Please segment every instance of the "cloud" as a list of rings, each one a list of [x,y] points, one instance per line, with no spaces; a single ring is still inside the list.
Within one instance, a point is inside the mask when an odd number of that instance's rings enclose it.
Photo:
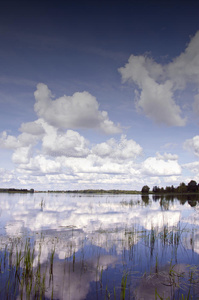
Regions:
[[[93,96],[86,92],[80,93],[76,93],[70,97],[66,96],[53,100],[53,95],[46,85],[39,84],[35,93],[36,102],[35,109],[37,111],[39,118],[32,122],[22,123],[19,129],[20,133],[18,136],[9,135],[6,131],[2,132],[0,136],[0,148],[13,150],[12,160],[16,167],[13,172],[7,172],[7,176],[1,178],[9,185],[27,187],[43,190],[44,189],[74,189],[97,188],[140,189],[146,183],[152,185],[160,183],[158,176],[177,176],[181,173],[181,169],[177,162],[178,156],[170,153],[157,154],[141,163],[135,160],[144,154],[141,146],[132,139],[127,139],[126,135],[121,135],[119,139],[111,138],[100,143],[90,144],[88,140],[78,132],[70,127],[102,129],[107,133],[114,133],[121,129],[109,120],[107,112],[100,111],[98,102]],[[150,60],[146,60],[145,65],[151,77],[155,80],[162,75],[162,71],[161,66]],[[144,75],[146,69],[142,69]]]
[[[189,169],[191,172],[196,174],[199,175],[199,162],[193,162],[191,163],[183,164],[182,167],[185,168]]]
[[[33,122],[23,123],[19,130],[24,131],[17,137],[9,136],[5,133],[2,134],[4,146],[8,146],[15,151],[12,156],[13,163],[17,164],[17,170],[20,174],[19,178],[24,182],[29,178],[24,176],[46,176],[46,181],[52,182],[53,180],[60,181],[66,180],[65,175],[70,176],[69,180],[73,182],[80,183],[87,182],[88,184],[99,183],[108,183],[117,184],[121,181],[121,177],[113,178],[113,176],[126,176],[125,179],[129,182],[128,176],[131,177],[139,172],[134,168],[134,160],[142,154],[142,147],[133,140],[128,140],[124,134],[118,141],[112,138],[103,143],[97,144],[91,147],[86,139],[77,132],[73,130],[69,130],[63,131],[49,124],[41,118]],[[60,174],[59,178],[48,177],[48,175],[56,175]]]
[[[190,82],[199,83],[199,31],[197,31],[194,37],[192,37],[184,52],[174,59],[173,60],[172,62],[167,65],[167,71],[168,75],[172,80],[175,85],[175,89],[183,89],[185,88],[187,83]]]
[[[41,135],[45,133],[43,132],[45,132],[40,120],[35,120],[37,121],[33,122],[22,123],[20,128],[19,129],[20,131],[25,132],[29,134],[36,135]]]
[[[34,122],[22,123],[20,130],[22,133],[16,137],[11,135],[8,135],[5,131],[1,133],[0,142],[0,147],[2,148],[11,149],[15,150],[13,157],[13,162],[18,163],[25,163],[25,160],[28,164],[28,156],[30,159],[30,154],[34,147],[40,142],[42,149],[40,150],[43,154],[55,157],[57,156],[78,157],[84,157],[88,155],[90,151],[88,147],[89,142],[82,136],[77,132],[72,130],[68,130],[64,132],[50,125],[42,119],[39,119]]]
[[[21,147],[16,149],[12,156],[12,161],[17,164],[27,164],[29,161],[32,154],[31,147]]]
[[[41,138],[41,136],[25,132],[23,132],[19,135],[17,137],[10,135],[8,135],[6,131],[5,131],[1,133],[0,142],[0,148],[10,149],[14,150],[14,152],[12,156],[12,161],[16,164],[28,164],[30,159],[34,153],[33,149],[37,144]],[[26,126],[26,124],[22,124],[21,129],[27,129],[30,125]],[[39,131],[35,132],[33,133],[39,133],[37,132]],[[31,130],[28,131],[31,132]]]
[[[42,139],[42,147],[45,154],[52,156],[56,156],[77,157],[84,157],[88,155],[90,150],[88,148],[88,144],[89,144],[87,140],[77,132],[72,130],[67,130],[66,132],[58,131],[58,129],[50,125],[44,121],[40,120],[42,126],[45,132],[45,134]]]
[[[184,145],[183,145],[186,150],[191,151],[197,156],[199,156],[199,136],[195,136],[191,139],[187,139],[184,143]]]
[[[19,169],[26,170],[30,171],[32,175],[36,174],[38,176],[45,174],[60,173],[61,171],[61,166],[59,162],[55,160],[51,159],[47,159],[44,155],[40,154],[38,156],[32,157],[27,161],[23,162],[22,160],[21,164],[18,167]]]
[[[99,144],[98,144],[92,148],[92,152],[100,157],[107,157],[120,160],[133,159],[142,154],[142,147],[133,140],[127,140],[125,135],[122,135],[120,140],[119,143],[113,138],[110,139],[106,142]]]
[[[20,144],[16,137],[9,135],[8,135],[6,131],[4,131],[1,133],[0,142],[0,147],[3,148],[10,149],[14,149],[20,147]]]
[[[1,183],[7,183],[5,184],[10,183],[14,182],[12,181],[15,180],[15,175],[13,171],[9,171],[3,168],[0,168],[0,179]]]
[[[119,69],[120,74],[121,72],[123,82],[130,80],[135,83],[139,87],[139,91],[136,90],[136,104],[137,110],[141,109],[145,115],[153,120],[158,123],[164,123],[169,126],[185,126],[185,119],[181,118],[181,110],[179,106],[174,101],[172,89],[173,85],[171,81],[167,80],[163,83],[157,82],[159,75],[160,79],[163,73],[163,69],[160,65],[156,63],[151,59],[145,56],[137,56],[131,55],[125,67]]]
[[[143,148],[132,139],[127,139],[125,135],[122,135],[119,140],[112,138],[102,143],[97,144],[90,147],[89,142],[77,132],[72,130],[63,131],[49,124],[42,119],[38,119],[37,121],[23,124],[20,129],[26,131],[21,133],[18,137],[9,136],[5,133],[2,134],[3,146],[14,150],[12,157],[13,162],[18,165],[15,174],[15,180],[23,186],[31,185],[39,189],[55,189],[74,189],[97,188],[108,188],[129,189],[130,186],[140,189],[146,182],[151,185],[159,184],[159,180],[157,176],[175,176],[180,174],[181,169],[177,161],[177,155],[166,153],[163,154],[157,153],[155,157],[148,158],[142,163],[137,163],[136,159],[143,154]]]
[[[0,146],[1,148],[12,149],[16,149],[22,147],[33,145],[34,145],[38,142],[39,138],[38,137],[28,133],[24,132],[17,137],[10,135],[8,135],[6,131],[4,131],[1,133],[0,140]]]
[[[182,118],[182,112],[180,106],[176,103],[175,96],[175,92],[179,90],[184,90],[187,86],[187,84],[194,84],[198,92],[199,90],[199,30],[190,41],[184,52],[174,59],[169,64],[165,65],[158,64],[152,59],[146,55],[134,56],[136,55],[131,55],[126,65],[119,69],[123,82],[130,81],[138,86],[138,90],[135,89],[136,103],[137,110],[141,110],[144,114],[158,124],[163,123],[169,126],[184,126],[186,123],[186,118]],[[194,95],[193,109],[195,113],[199,115],[199,92]]]
[[[197,94],[196,96],[195,94],[193,106],[193,110],[195,113],[195,114],[199,116],[199,94]]]
[[[142,164],[142,173],[146,175],[153,176],[165,176],[180,175],[181,173],[181,168],[177,161],[173,160],[170,160],[166,161],[162,159],[154,157],[148,157]]]
[[[178,160],[178,155],[169,153],[167,153],[165,152],[162,156],[158,151],[156,154],[157,159],[166,160]]]
[[[120,133],[121,129],[119,125],[114,125],[114,123],[109,120],[108,113],[105,111],[99,111],[99,105],[95,97],[86,91],[82,92],[77,92],[72,95],[74,96],[67,96],[65,95],[57,99],[52,100],[53,97],[51,92],[45,84],[40,83],[37,85],[37,89],[34,94],[36,101],[34,108],[38,116],[42,118],[51,125],[59,128],[76,129],[81,128],[96,129],[100,129],[104,132],[108,134],[113,134]]]
[[[17,165],[17,172],[20,174],[18,178],[21,183],[30,182],[31,178],[35,183],[35,179],[30,176],[46,176],[45,182],[52,183],[54,180],[63,182],[64,175],[71,176],[68,180],[78,183],[86,182],[87,184],[100,183],[105,183],[117,184],[121,182],[121,178],[125,178],[125,182],[129,181],[128,175],[131,177],[139,173],[134,166],[134,160],[142,154],[142,147],[133,140],[128,140],[124,134],[118,141],[112,138],[103,143],[97,144],[90,148],[89,142],[77,132],[73,130],[66,130],[65,132],[49,124],[41,118],[33,122],[23,123],[19,129],[23,132],[16,137],[9,135],[5,132],[2,133],[1,143],[1,147],[13,149],[12,161]],[[60,174],[59,178],[48,177],[48,175],[56,175]]]
[[[87,179],[90,175],[94,180],[91,180],[91,184],[93,184],[92,181],[97,181],[97,177],[101,174],[102,174],[103,181],[106,182],[107,178],[105,175],[109,175],[107,176],[113,179],[110,180],[114,180],[112,177],[116,174],[128,174],[129,172],[130,166],[127,162],[123,162],[123,164],[120,163],[122,162],[114,161],[108,157],[106,158],[101,158],[95,155],[90,154],[88,157],[84,158],[77,158],[79,159],[72,157],[68,158],[64,157],[57,158],[57,162],[58,160],[64,169],[65,168],[71,172],[73,174],[75,174],[79,176],[79,180],[84,180],[87,176]]]

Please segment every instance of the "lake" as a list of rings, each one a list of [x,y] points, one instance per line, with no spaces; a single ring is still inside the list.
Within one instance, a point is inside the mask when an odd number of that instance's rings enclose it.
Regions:
[[[16,194],[0,193],[0,299],[68,299],[72,300],[93,299],[199,299],[199,201],[199,196],[167,197],[133,195],[88,194],[50,193]]]

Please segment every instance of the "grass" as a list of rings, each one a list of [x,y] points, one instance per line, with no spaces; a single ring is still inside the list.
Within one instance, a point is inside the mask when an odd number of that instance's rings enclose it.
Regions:
[[[9,250],[6,245],[3,256],[4,263],[3,264],[3,270],[1,267],[1,274],[7,278],[4,286],[0,285],[0,297],[7,299],[16,299],[17,294],[19,294],[20,299],[32,299],[33,295],[35,299],[39,299],[44,297],[46,288],[45,287],[45,276],[46,276],[45,272],[41,273],[40,257],[41,251],[38,259],[38,263],[36,267],[34,267],[35,251],[35,247],[30,243],[30,238],[26,238],[25,245],[22,240],[19,246],[18,240],[14,239],[11,244],[11,248]]]
[[[133,299],[136,293],[135,282],[137,283],[137,289],[145,281],[154,283],[154,299],[174,299],[176,294],[178,299],[191,299],[196,294],[195,290],[199,283],[199,270],[195,265],[186,266],[185,271],[178,270],[178,265],[171,262],[167,267],[167,273],[162,269],[161,254],[157,249],[172,251],[180,247],[185,229],[178,227],[170,227],[166,224],[162,229],[162,231],[158,228],[151,226],[151,230],[144,230],[140,226],[132,225],[123,229],[98,230],[97,234],[102,235],[102,239],[108,250],[110,255],[113,248],[114,242],[118,242],[122,248],[120,266],[115,269],[116,277],[112,278],[108,277],[108,267],[100,264],[100,253],[104,251],[103,247],[94,248],[91,241],[90,247],[94,249],[91,257],[97,256],[97,263],[94,272],[92,267],[88,262],[89,259],[84,257],[85,253],[89,250],[85,246],[86,241],[80,241],[82,249],[82,255],[81,260],[78,255],[75,239],[75,231],[71,230],[72,235],[65,247],[65,250],[68,255],[63,262],[64,266],[63,279],[70,266],[70,276],[80,271],[78,263],[82,262],[81,277],[86,276],[93,272],[96,285],[96,291],[99,287],[100,299]],[[11,295],[19,295],[20,299],[44,299],[48,291],[48,299],[56,299],[56,287],[54,275],[54,271],[57,267],[55,258],[58,247],[57,244],[62,244],[62,238],[52,238],[49,242],[48,247],[51,247],[48,257],[48,261],[43,264],[42,257],[42,252],[46,246],[44,233],[36,244],[29,237],[25,241],[16,239],[11,241],[9,246],[5,245],[0,258],[0,271],[8,274],[7,279],[2,292],[2,282],[1,285],[0,298],[6,295],[5,299],[11,299]],[[136,264],[144,265],[146,258],[150,262],[150,266],[146,271],[145,276],[141,277],[141,272],[133,278],[133,272],[137,271]],[[168,287],[171,297],[169,298],[162,293],[160,288],[162,285]],[[144,247],[146,257],[141,257],[139,251],[140,244]],[[129,270],[128,265],[132,262],[134,270]],[[192,246],[193,246],[194,236],[192,234]]]
[[[127,278],[127,274],[125,272],[122,277],[121,284],[121,294],[120,299],[123,300],[125,299],[126,291]]]

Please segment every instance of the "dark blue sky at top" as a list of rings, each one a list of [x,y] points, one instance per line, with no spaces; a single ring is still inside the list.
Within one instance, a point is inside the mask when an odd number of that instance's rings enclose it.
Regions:
[[[94,48],[100,49],[106,51],[112,51],[112,58],[117,60],[121,59],[121,63],[125,62],[131,53],[137,54],[144,54],[146,47],[158,61],[164,56],[169,55],[168,59],[177,56],[182,50],[190,34],[190,32],[194,34],[198,29],[198,24],[197,20],[199,11],[199,4],[188,1],[184,4],[181,2],[166,2],[142,1],[138,3],[127,1],[119,2],[115,1],[99,2],[92,1],[88,2],[83,1],[79,2],[53,2],[53,5],[50,1],[38,3],[29,2],[25,3],[15,2],[7,2],[1,5],[0,15],[1,33],[1,51],[7,51],[1,64],[6,70],[7,60],[11,61],[15,64],[21,64],[21,72],[23,72],[22,59],[25,64],[24,68],[32,64],[46,63],[47,58],[52,58],[52,63],[59,63],[63,55],[70,54],[70,60],[76,59],[81,51],[83,57],[87,51],[92,63],[92,55],[96,53]],[[15,67],[9,64],[8,73]],[[31,57],[30,61],[27,60]]]

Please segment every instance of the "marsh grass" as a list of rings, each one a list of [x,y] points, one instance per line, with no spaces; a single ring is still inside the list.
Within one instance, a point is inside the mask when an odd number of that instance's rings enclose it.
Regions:
[[[46,280],[46,271],[41,273],[40,257],[41,253],[41,247],[40,249],[38,259],[38,263],[36,267],[34,267],[35,251],[35,246],[31,243],[30,238],[26,238],[25,245],[23,241],[19,241],[19,239],[13,239],[10,248],[6,244],[3,256],[3,268],[1,268],[1,276],[3,276],[1,280],[0,291],[0,299],[17,299],[17,294],[19,297],[19,299],[41,299],[44,297],[46,288],[45,284]],[[3,278],[4,285],[1,283]],[[1,260],[2,262],[2,255]]]
[[[124,273],[122,277],[121,284],[121,294],[120,299],[123,300],[125,299],[126,292],[127,278],[127,273]]]
[[[153,299],[192,299],[199,291],[198,287],[199,283],[199,271],[196,265],[186,265],[183,270],[178,269],[177,263],[173,264],[171,260],[165,272],[163,269],[160,253],[157,251],[158,245],[162,246],[158,249],[167,249],[171,250],[176,249],[181,245],[183,234],[185,230],[180,228],[180,226],[172,227],[165,225],[162,230],[151,225],[151,230],[145,230],[136,225],[132,225],[130,228],[105,230],[99,230],[97,234],[107,238],[103,241],[104,245],[113,244],[108,246],[111,256],[116,236],[120,238],[119,243],[122,245],[120,270],[115,269],[116,276],[113,278],[108,277],[106,267],[100,264],[100,248],[98,248],[99,254],[94,252],[90,255],[97,255],[97,263],[94,272],[94,276],[96,283],[96,290],[100,290],[100,299],[137,299],[134,280],[138,287],[151,282],[154,288],[153,293]],[[0,258],[0,271],[8,274],[3,292],[1,284],[0,299],[16,299],[17,294],[23,299],[45,299],[47,291],[48,293],[48,299],[56,299],[54,271],[56,267],[56,243],[59,243],[60,238],[54,237],[50,243],[51,250],[48,255],[48,260],[44,265],[42,258],[43,245],[45,245],[45,236],[41,234],[40,238],[37,242],[37,249],[34,241],[28,238],[22,240],[14,239],[10,242],[10,246],[5,245]],[[69,266],[71,274],[80,271],[79,264],[81,260],[81,277],[88,273],[91,268],[86,260],[84,247],[86,242],[82,242],[81,259],[79,258],[74,240],[68,242],[66,251],[68,251],[70,257],[66,258],[63,262],[63,278],[66,270],[65,264]],[[142,271],[137,272],[135,264],[133,271],[128,269],[128,261],[136,261],[139,255],[140,263],[146,259],[146,257],[141,257],[138,250],[136,258],[135,255],[136,249],[138,242],[146,248],[145,253],[148,253],[150,260],[150,273],[147,269],[144,276]],[[169,292],[169,296],[161,292],[162,286]],[[75,233],[74,229],[71,230],[72,238]],[[113,235],[113,240],[110,239]],[[90,247],[93,247],[91,242]],[[128,252],[132,254],[127,255]]]
[[[138,300],[141,294],[143,297],[143,290],[146,290],[146,293],[148,293],[148,299],[174,300],[177,299],[181,300],[182,299],[198,299],[198,295],[199,291],[198,287],[199,279],[199,270],[196,266],[184,265],[172,264],[172,262],[163,268],[159,269],[158,273],[152,271],[149,275],[145,274],[144,275],[141,280],[141,286],[139,286],[138,295],[139,295]],[[154,292],[154,298],[153,295],[153,290]]]

